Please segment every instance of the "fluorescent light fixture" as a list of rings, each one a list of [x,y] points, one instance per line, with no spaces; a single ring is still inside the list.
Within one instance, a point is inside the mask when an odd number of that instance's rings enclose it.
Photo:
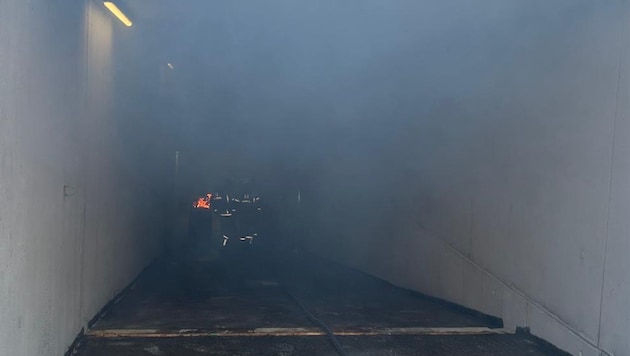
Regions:
[[[109,1],[104,1],[104,6],[118,18],[122,23],[128,27],[132,27],[132,23],[129,19],[114,3]]]

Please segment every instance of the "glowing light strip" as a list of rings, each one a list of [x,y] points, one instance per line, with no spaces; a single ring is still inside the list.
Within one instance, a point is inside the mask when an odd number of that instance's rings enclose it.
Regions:
[[[132,27],[132,22],[113,2],[105,1],[104,6],[125,25],[128,27]]]

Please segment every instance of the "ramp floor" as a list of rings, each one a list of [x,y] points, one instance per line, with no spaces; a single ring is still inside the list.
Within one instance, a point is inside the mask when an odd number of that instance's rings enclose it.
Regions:
[[[563,354],[527,335],[507,333],[501,326],[500,321],[393,286],[388,283],[334,263],[310,256],[253,250],[195,252],[195,257],[162,259],[146,270],[137,281],[108,308],[82,339],[76,354],[82,356],[123,355],[340,355],[327,331],[331,332],[346,355],[558,355]]]

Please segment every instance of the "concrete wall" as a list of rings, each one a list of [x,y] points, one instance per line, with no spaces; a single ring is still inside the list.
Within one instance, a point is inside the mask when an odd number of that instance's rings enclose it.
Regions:
[[[156,162],[152,157],[137,150],[139,146],[129,139],[140,119],[148,114],[145,103],[136,102],[133,108],[128,97],[140,98],[141,87],[135,81],[142,80],[144,72],[131,55],[134,39],[102,6],[100,1],[35,1],[1,0],[0,9],[0,353],[10,355],[62,355],[83,326],[156,255],[158,244],[153,216],[158,213],[152,197],[159,181],[147,183],[147,175],[136,167],[148,165],[140,159]],[[135,67],[136,78],[128,77],[129,67]]]
[[[628,27],[628,2],[620,1],[455,2],[423,8],[406,3],[398,16],[414,12],[417,23],[394,24],[388,15],[373,15],[373,25],[382,30],[378,35],[352,38],[372,43],[371,53],[354,58],[357,64],[343,80],[351,98],[364,92],[363,102],[337,100],[333,103],[349,127],[326,141],[336,147],[313,173],[317,178],[303,196],[304,207],[312,213],[310,246],[319,252],[401,285],[503,318],[507,327],[529,327],[533,333],[576,355],[630,354],[630,311],[625,304],[630,298],[628,270],[630,195],[629,187],[630,113],[628,109]],[[380,40],[386,36],[400,44],[398,48],[384,47]]]

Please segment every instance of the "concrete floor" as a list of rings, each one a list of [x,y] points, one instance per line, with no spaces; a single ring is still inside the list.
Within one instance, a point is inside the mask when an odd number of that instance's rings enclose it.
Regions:
[[[310,256],[254,250],[241,250],[224,253],[205,253],[205,248],[197,248],[195,254],[182,258],[162,259],[149,268],[129,290],[101,316],[80,342],[76,355],[338,355],[327,335],[306,313],[310,313],[332,330],[348,355],[550,355],[561,354],[527,335],[504,333],[499,321],[401,289],[356,271]]]

